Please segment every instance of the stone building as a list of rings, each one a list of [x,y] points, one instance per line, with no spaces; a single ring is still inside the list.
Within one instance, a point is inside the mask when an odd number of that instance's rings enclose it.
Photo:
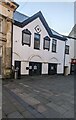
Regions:
[[[4,1],[0,0],[0,77],[5,78],[6,78],[10,77],[11,73],[12,63],[11,65],[12,61],[12,35],[13,33],[12,34],[13,28],[13,14],[17,7],[18,7],[18,3],[17,5],[16,3],[11,1],[11,0]]]

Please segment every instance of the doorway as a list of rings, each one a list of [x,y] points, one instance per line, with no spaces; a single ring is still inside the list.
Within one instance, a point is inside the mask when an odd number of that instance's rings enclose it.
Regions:
[[[57,64],[53,63],[49,63],[48,66],[48,74],[51,75],[57,74]]]
[[[36,62],[29,62],[29,75],[41,75],[42,67],[42,63]]]
[[[15,69],[18,69],[18,78],[22,77],[21,76],[21,61],[15,61]]]

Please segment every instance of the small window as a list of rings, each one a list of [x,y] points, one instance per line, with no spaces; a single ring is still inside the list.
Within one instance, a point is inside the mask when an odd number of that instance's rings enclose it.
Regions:
[[[52,52],[56,52],[57,40],[53,39],[52,42]]]
[[[31,32],[27,29],[25,30],[23,30],[22,33],[22,45],[25,45],[23,44],[28,45],[30,46],[31,42]]]
[[[40,34],[36,33],[34,35],[34,49],[40,49]]]
[[[44,39],[44,43],[43,48],[49,50],[50,50],[50,39],[47,35]]]
[[[65,54],[69,54],[69,46],[67,44],[65,47]]]

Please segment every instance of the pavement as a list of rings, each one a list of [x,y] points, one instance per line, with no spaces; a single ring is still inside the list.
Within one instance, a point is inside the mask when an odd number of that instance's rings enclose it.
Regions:
[[[72,75],[67,76],[57,75],[51,75],[53,76],[47,75],[41,76],[26,76],[20,79],[15,80],[3,81],[2,94],[2,118],[74,118],[74,76]]]

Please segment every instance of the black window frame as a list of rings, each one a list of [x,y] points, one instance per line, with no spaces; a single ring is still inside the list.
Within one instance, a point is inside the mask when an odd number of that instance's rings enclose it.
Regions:
[[[31,42],[31,33],[28,29],[24,29],[22,32],[22,45],[28,45],[30,48]],[[29,43],[25,43],[23,42],[24,40],[23,35],[26,34],[30,36]]]
[[[56,53],[57,51],[57,40],[56,39],[52,39],[52,48],[52,52]],[[55,51],[53,48],[53,47],[55,47]],[[54,43],[55,40],[55,45]]]
[[[44,39],[43,47],[44,51],[46,49],[49,51],[50,49],[50,39],[47,35]],[[49,47],[46,47],[45,44],[46,40],[47,41],[49,42]]]
[[[69,45],[65,45],[65,54],[69,55]],[[67,48],[68,48],[68,49],[67,50]]]
[[[34,33],[34,49],[40,50],[40,34],[38,33]],[[35,40],[38,41],[39,41],[39,48],[35,47]],[[39,39],[35,38],[35,35],[39,35]]]

